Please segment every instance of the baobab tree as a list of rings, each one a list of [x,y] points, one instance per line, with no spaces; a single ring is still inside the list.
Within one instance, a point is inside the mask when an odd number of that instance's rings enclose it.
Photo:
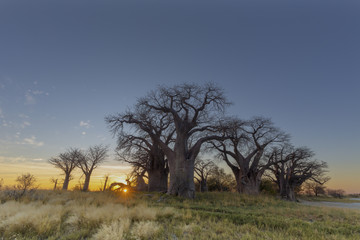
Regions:
[[[296,199],[294,189],[301,186],[305,181],[312,181],[322,185],[330,179],[325,175],[328,166],[326,162],[314,160],[313,158],[314,154],[311,150],[305,147],[297,148],[287,144],[280,147],[274,148],[269,158],[273,163],[270,168],[272,174],[270,176],[278,186],[281,197],[294,202]]]
[[[164,152],[159,144],[160,141],[167,145],[171,143],[174,132],[174,128],[172,127],[168,117],[159,115],[154,115],[140,107],[139,105],[136,105],[132,111],[128,111],[124,114],[119,114],[106,117],[106,121],[109,125],[112,131],[117,137],[118,141],[118,145],[116,150],[120,161],[130,163],[137,172],[142,172],[142,174],[137,177],[145,176],[147,172],[148,182],[148,191],[156,191],[165,192],[167,191],[169,167]],[[125,125],[132,126],[132,131],[129,129],[124,129]]]
[[[64,153],[60,153],[58,157],[54,157],[48,160],[48,162],[57,168],[61,169],[63,171],[64,175],[64,180],[62,189],[67,191],[69,183],[72,177],[72,173],[76,166],[78,159],[83,157],[81,150],[75,148],[71,148]]]
[[[169,165],[170,177],[170,181],[168,193],[194,199],[195,194],[194,175],[194,161],[198,154],[203,143],[213,139],[220,139],[217,122],[222,115],[227,102],[221,89],[211,84],[207,84],[203,86],[192,84],[182,84],[171,87],[160,87],[146,96],[138,100],[134,112],[128,115],[125,122],[123,115],[106,117],[106,120],[113,131],[122,128],[124,123],[136,124],[139,128],[147,133],[157,145],[158,144],[166,156]],[[167,143],[163,134],[159,129],[159,119],[164,119],[165,126],[175,130],[171,144]]]
[[[237,190],[239,193],[254,194],[259,194],[260,188],[261,178],[265,171],[273,162],[263,158],[265,152],[267,148],[276,143],[286,142],[289,136],[277,128],[276,128],[270,119],[259,117],[255,117],[247,122],[236,118],[229,119],[225,122],[223,124],[228,126],[224,129],[226,137],[226,141],[211,141],[213,148],[219,151],[221,157],[231,169],[235,177],[237,185]]]
[[[100,145],[97,145],[89,147],[86,153],[80,152],[76,162],[76,166],[80,168],[83,173],[85,177],[85,180],[83,186],[83,191],[88,191],[89,187],[90,179],[92,172],[102,163],[106,160],[108,148],[107,146]]]
[[[195,198],[194,171],[194,162],[200,151],[201,147],[205,142],[216,139],[222,139],[218,131],[219,127],[218,123],[222,116],[225,108],[228,104],[222,90],[212,84],[207,84],[202,86],[194,84],[183,84],[170,87],[160,87],[139,100],[139,105],[146,111],[159,115],[169,117],[175,129],[174,143],[171,147],[162,141],[158,142],[168,159],[170,170],[170,181],[168,193],[173,195],[177,195],[189,198]]]

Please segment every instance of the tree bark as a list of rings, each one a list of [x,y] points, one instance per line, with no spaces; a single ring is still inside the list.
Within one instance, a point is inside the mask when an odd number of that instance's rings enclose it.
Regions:
[[[295,192],[294,193],[294,188],[290,186],[287,186],[286,189],[286,199],[290,201],[296,201]]]
[[[70,179],[70,174],[66,173],[65,175],[65,179],[64,180],[62,189],[65,190],[69,189],[68,188],[69,183]]]
[[[85,181],[83,187],[83,191],[88,191],[89,187],[91,173],[89,174],[85,174]]]
[[[139,191],[147,191],[148,187],[144,180],[143,176],[139,175],[137,177],[137,181],[136,190]],[[130,186],[129,183],[126,185]]]
[[[182,134],[178,132],[177,138],[174,149],[175,155],[174,161],[175,165],[174,174],[174,178],[170,180],[172,180],[171,185],[168,192],[169,193],[176,196],[181,196],[187,198],[193,199],[195,196],[194,172],[194,167],[195,159],[191,156],[187,156],[189,153],[186,142],[187,138],[186,134],[183,134],[183,130]]]
[[[157,146],[159,145],[155,145],[154,147],[153,145],[152,153],[150,159],[150,166],[148,170],[148,181],[149,179],[148,186],[148,190],[152,192],[154,191],[161,192],[165,192],[167,191],[168,179],[169,168],[167,163],[166,162],[164,152]]]
[[[158,169],[153,169],[149,170],[148,174],[149,174],[148,190],[151,192],[165,192],[167,191],[168,177],[168,171],[165,167]]]
[[[261,181],[256,174],[250,173],[249,173],[245,176],[241,174],[241,171],[239,171],[239,173],[237,177],[236,176],[237,185],[237,189],[239,193],[242,193],[250,195],[256,195],[260,193],[260,185]]]

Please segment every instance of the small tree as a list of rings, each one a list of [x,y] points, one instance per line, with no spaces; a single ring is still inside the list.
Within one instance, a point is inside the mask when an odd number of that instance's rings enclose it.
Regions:
[[[82,171],[85,177],[85,179],[82,190],[84,191],[88,191],[90,180],[91,175],[94,170],[102,163],[106,160],[108,148],[107,146],[97,145],[93,146],[91,146],[85,154],[81,152],[78,157],[76,162],[76,166],[78,166]]]
[[[208,178],[212,173],[215,170],[216,166],[214,163],[209,160],[205,161],[200,159],[196,159],[195,162],[195,168],[194,166],[195,172],[195,178],[198,182],[200,186],[200,192],[207,192],[208,190],[207,182]]]
[[[20,191],[19,197],[21,197],[27,192],[36,188],[35,186],[36,180],[35,176],[29,173],[25,174],[23,174],[17,177],[16,181],[17,183],[15,187],[16,189]]]
[[[329,195],[336,198],[343,198],[345,195],[345,191],[342,189],[328,189],[327,194],[328,192],[328,196]]]
[[[305,190],[308,195],[313,195],[317,196],[321,194],[326,194],[326,187],[324,185],[325,182],[320,184],[320,183],[312,181],[308,181],[310,182],[306,182],[305,186]]]
[[[53,190],[56,190],[57,189],[58,179],[53,177],[50,179],[51,183],[55,184],[54,185]]]
[[[60,156],[49,159],[48,162],[57,168],[61,169],[64,173],[64,175],[65,175],[62,189],[67,191],[69,183],[72,178],[71,174],[74,169],[75,169],[78,159],[82,157],[82,153],[79,149],[73,148],[67,151],[67,152],[59,154],[59,155]]]
[[[103,182],[102,188],[100,188],[100,192],[101,191],[105,192],[103,191],[107,190],[108,186],[109,178],[110,177],[109,174],[105,174],[107,175],[104,175],[104,182],[101,181],[102,184]]]
[[[225,173],[224,169],[217,166],[215,166],[212,172],[207,181],[208,189],[210,191],[232,191],[234,190],[234,186],[236,186],[236,182],[235,179],[232,174],[229,174]]]

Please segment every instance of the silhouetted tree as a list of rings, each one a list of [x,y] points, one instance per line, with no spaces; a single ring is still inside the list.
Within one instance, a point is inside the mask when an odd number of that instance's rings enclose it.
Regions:
[[[106,174],[104,177],[104,183],[102,188],[99,188],[101,189],[99,190],[104,192],[108,187],[109,178],[109,174]]]
[[[328,189],[327,192],[327,194],[333,197],[338,198],[342,198],[344,197],[346,192],[342,189]]]
[[[48,160],[48,162],[57,168],[61,169],[65,175],[62,189],[67,191],[69,183],[72,178],[72,171],[75,169],[78,159],[83,157],[83,156],[82,152],[78,149],[74,148],[71,148],[64,153],[60,153],[58,157],[54,157]]]
[[[118,141],[117,151],[120,161],[130,163],[137,172],[140,168],[145,171],[142,175],[144,177],[146,172],[148,179],[148,191],[159,191],[163,192],[167,191],[169,167],[164,152],[160,146],[160,141],[167,146],[172,141],[172,137],[174,134],[174,129],[168,117],[152,113],[143,108],[140,104],[137,104],[132,111],[128,111],[124,114],[119,114],[106,117],[106,121],[110,127],[112,132],[117,135]],[[125,125],[133,126],[132,131],[129,129],[124,129]]]
[[[54,190],[58,189],[57,188],[58,179],[53,177],[53,178],[50,179],[51,182],[54,183],[53,191]]]
[[[165,116],[170,118],[175,130],[176,135],[172,147],[161,141],[158,142],[167,157],[169,163],[170,173],[170,181],[168,193],[175,195],[179,195],[188,198],[194,198],[195,194],[194,175],[194,163],[202,144],[213,139],[222,139],[218,132],[218,121],[222,114],[227,102],[222,90],[212,84],[208,84],[201,86],[193,84],[182,84],[171,87],[160,87],[155,91],[150,92],[146,97],[140,99],[139,103],[147,112],[151,112],[155,115]]]
[[[23,174],[17,177],[16,181],[17,183],[15,187],[16,189],[20,191],[19,197],[22,197],[26,192],[35,188],[36,179],[35,176],[29,173],[25,174]]]
[[[278,147],[274,148],[270,156],[271,161],[274,163],[270,168],[274,180],[278,186],[281,197],[292,201],[296,201],[295,189],[299,187],[306,181],[311,181],[322,184],[330,179],[325,176],[327,168],[326,162],[314,160],[313,158],[314,154],[311,150],[305,147],[299,148],[295,148],[289,145],[283,145],[282,147]]]
[[[228,127],[223,128],[227,139],[224,141],[212,141],[212,146],[220,152],[221,157],[231,169],[236,179],[237,191],[241,193],[254,194],[259,194],[260,188],[261,178],[265,171],[272,163],[267,159],[263,158],[265,151],[273,144],[287,141],[288,137],[289,136],[274,126],[270,119],[260,117],[256,117],[248,121],[244,121],[237,119],[230,119],[223,123]]]
[[[200,192],[207,192],[208,190],[207,182],[208,178],[213,172],[215,170],[216,166],[214,163],[209,160],[205,161],[197,158],[195,161],[195,168],[194,166],[195,172],[195,178],[198,182],[200,186]]]
[[[91,175],[94,170],[102,163],[106,160],[108,148],[107,146],[100,145],[97,145],[89,147],[86,153],[79,152],[79,154],[76,163],[77,167],[79,167],[83,173],[85,177],[85,180],[83,186],[83,191],[88,191],[90,180]]]
[[[325,181],[323,181],[320,183],[312,181],[309,181],[305,183],[306,194],[307,193],[309,195],[313,195],[317,196],[321,194],[326,194],[326,187],[324,185],[327,180],[326,178]]]

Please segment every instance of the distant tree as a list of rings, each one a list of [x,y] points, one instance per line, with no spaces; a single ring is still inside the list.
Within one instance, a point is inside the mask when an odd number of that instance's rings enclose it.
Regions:
[[[78,156],[76,160],[76,166],[80,168],[83,173],[85,177],[85,179],[82,190],[84,191],[88,191],[89,187],[90,179],[92,172],[102,163],[106,160],[108,148],[107,146],[100,145],[97,145],[89,147],[86,153],[79,152]]]
[[[205,161],[198,158],[195,161],[195,168],[194,166],[195,172],[195,178],[198,182],[200,186],[200,192],[207,192],[208,190],[207,182],[208,178],[215,170],[216,166],[212,161],[208,160]]]
[[[274,126],[271,120],[263,117],[255,117],[247,122],[236,118],[230,119],[223,123],[226,127],[223,128],[226,135],[226,141],[211,141],[213,148],[219,151],[221,157],[231,169],[235,177],[236,181],[237,191],[241,193],[252,194],[259,194],[261,179],[264,173],[272,163],[268,159],[264,158],[264,152],[274,144],[288,141],[288,135]]]
[[[56,190],[57,189],[58,179],[53,177],[49,180],[53,183],[54,183],[53,191],[54,190]]]
[[[333,197],[338,198],[344,198],[345,194],[345,191],[342,189],[328,189],[327,192],[327,194]]]
[[[1,179],[0,177],[0,190],[1,190],[3,186],[3,182],[4,182],[2,177]]]
[[[110,176],[111,175],[107,174],[103,176],[104,180],[104,181],[102,185],[102,188],[100,188],[100,191],[104,191],[103,192],[107,190],[109,182],[109,178]]]
[[[262,178],[261,180],[260,189],[261,193],[264,193],[272,195],[276,195],[278,192],[278,188],[277,186],[271,179],[267,178]]]
[[[326,181],[324,181],[320,183],[312,181],[309,181],[305,183],[305,189],[307,194],[309,195],[313,195],[317,196],[322,194],[326,194],[326,187],[324,185]]]
[[[72,173],[76,166],[77,162],[80,158],[83,158],[83,154],[81,150],[75,148],[71,148],[64,153],[60,153],[58,157],[54,157],[48,160],[48,162],[57,168],[61,169],[63,171],[64,175],[64,180],[62,189],[67,191],[69,183],[72,178]]]
[[[304,182],[308,181],[312,181],[321,184],[329,180],[325,175],[327,168],[326,162],[314,160],[313,158],[314,154],[311,150],[305,147],[299,148],[295,148],[290,145],[284,145],[280,147],[274,148],[269,158],[273,163],[270,168],[274,181],[278,186],[281,197],[292,201],[296,201],[295,192],[296,188],[299,188]]]
[[[27,191],[32,190],[36,188],[35,183],[36,183],[36,179],[35,176],[29,173],[25,174],[23,174],[17,177],[16,182],[17,183],[15,187],[16,189],[20,191],[20,193],[19,197],[23,196]]]
[[[235,190],[234,186],[236,186],[236,182],[233,176],[230,174],[225,173],[224,169],[217,166],[216,165],[208,178],[207,182],[208,190],[211,191],[231,191]]]

